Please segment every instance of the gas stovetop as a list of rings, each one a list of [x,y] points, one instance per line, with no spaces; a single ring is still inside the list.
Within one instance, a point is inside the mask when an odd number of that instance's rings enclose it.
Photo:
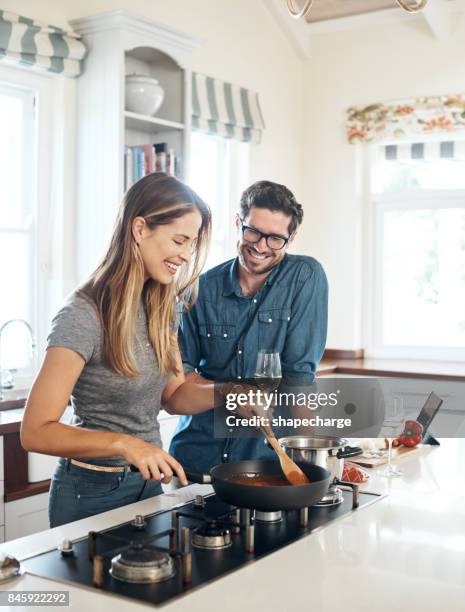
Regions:
[[[354,500],[360,508],[376,501],[382,496],[374,493],[359,493],[357,501],[350,492],[344,491],[342,503],[324,507],[312,507],[297,511],[266,513],[235,508],[223,502],[214,494],[204,497],[198,495],[193,502],[148,516],[137,515],[132,521],[101,532],[90,532],[87,538],[74,541],[64,540],[59,548],[25,560],[23,565],[28,573],[68,583],[90,587],[121,596],[160,605],[239,568],[247,563],[253,562],[311,533],[335,519],[354,511]]]

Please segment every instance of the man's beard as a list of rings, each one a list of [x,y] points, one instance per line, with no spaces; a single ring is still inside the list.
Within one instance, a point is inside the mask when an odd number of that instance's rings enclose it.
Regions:
[[[265,275],[272,271],[274,267],[275,267],[280,263],[282,258],[276,258],[273,254],[270,259],[269,264],[259,270],[256,270],[252,267],[248,265],[248,261],[245,256],[244,252],[251,248],[246,245],[238,246],[239,260],[242,266],[251,274],[259,276]],[[247,252],[248,259],[251,259],[253,257]],[[257,259],[257,263],[259,263]]]

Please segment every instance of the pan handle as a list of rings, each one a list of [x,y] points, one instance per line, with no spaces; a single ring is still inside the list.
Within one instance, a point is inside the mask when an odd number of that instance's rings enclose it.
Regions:
[[[340,459],[347,458],[360,455],[363,454],[363,450],[359,447],[352,447],[348,446],[343,449],[340,449],[337,453],[337,458]]]
[[[187,476],[188,481],[199,484],[211,484],[212,480],[211,475],[209,474],[204,474],[185,470],[186,478]]]
[[[335,479],[335,484],[342,486],[349,487],[352,491],[352,508],[355,509],[359,507],[359,488],[358,484],[340,480],[339,479]]]

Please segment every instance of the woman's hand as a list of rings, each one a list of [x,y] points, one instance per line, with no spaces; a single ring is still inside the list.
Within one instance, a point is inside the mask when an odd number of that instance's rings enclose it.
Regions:
[[[114,445],[115,451],[120,455],[124,456],[128,463],[137,467],[145,480],[151,479],[160,481],[165,484],[169,484],[174,474],[178,477],[182,485],[187,485],[188,483],[185,473],[180,463],[164,450],[151,444],[130,435],[122,434]]]

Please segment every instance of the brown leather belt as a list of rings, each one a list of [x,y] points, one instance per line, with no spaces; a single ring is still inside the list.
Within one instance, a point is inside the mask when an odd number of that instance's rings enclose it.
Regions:
[[[128,466],[105,466],[90,464],[73,459],[69,459],[69,462],[74,465],[87,469],[100,472],[123,473],[128,469]]]

